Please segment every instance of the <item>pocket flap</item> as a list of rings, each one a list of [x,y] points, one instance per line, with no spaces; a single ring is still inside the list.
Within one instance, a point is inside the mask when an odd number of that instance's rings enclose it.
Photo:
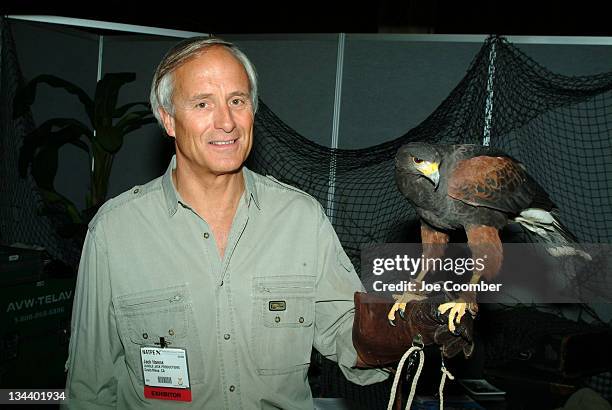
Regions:
[[[314,308],[315,276],[303,275],[282,276],[254,277],[254,298],[257,305],[256,309],[260,311],[262,322],[265,327],[304,327],[311,326],[314,321]]]
[[[187,310],[190,308],[186,285],[180,285],[169,288],[145,291],[117,297],[115,303],[118,318],[125,326],[131,341],[140,345],[148,344],[153,345],[162,336],[169,342],[171,347],[184,342],[187,337]]]

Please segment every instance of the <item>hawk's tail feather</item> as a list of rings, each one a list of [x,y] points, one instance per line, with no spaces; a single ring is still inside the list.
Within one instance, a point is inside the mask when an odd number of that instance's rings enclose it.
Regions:
[[[554,245],[546,248],[547,252],[553,256],[557,257],[566,256],[578,256],[587,260],[593,259],[588,253],[581,249],[576,237],[559,221],[558,214],[556,210],[547,211],[543,209],[535,208],[529,208],[522,211],[519,216],[515,217],[513,220],[521,225],[528,236],[535,242],[542,242]]]
[[[560,233],[567,241],[569,243],[577,243],[578,241],[574,234],[570,232],[568,228],[567,228],[560,222],[559,217],[558,209],[554,209],[549,212],[553,217],[553,225],[556,231]]]

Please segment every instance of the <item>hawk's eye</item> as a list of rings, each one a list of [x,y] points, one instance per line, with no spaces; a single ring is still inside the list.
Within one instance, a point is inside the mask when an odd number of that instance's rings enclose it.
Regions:
[[[413,157],[413,160],[415,164],[419,164],[423,162],[424,160],[421,159],[416,157]]]

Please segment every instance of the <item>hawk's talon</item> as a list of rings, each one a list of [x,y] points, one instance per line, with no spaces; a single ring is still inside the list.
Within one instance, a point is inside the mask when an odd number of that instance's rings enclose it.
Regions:
[[[406,292],[401,295],[393,295],[393,297],[396,301],[390,310],[388,314],[388,318],[389,322],[392,326],[396,326],[394,321],[396,320],[395,312],[398,312],[400,317],[404,320],[406,320],[406,315],[405,310],[409,301],[416,300],[422,300],[427,298],[424,295],[412,292]]]
[[[391,309],[388,314],[388,320],[390,325],[394,327],[396,326],[395,321],[396,318],[395,313],[399,308],[399,304],[397,303],[395,303]]]
[[[443,315],[440,311],[439,309],[435,309],[434,316],[435,314],[435,320],[440,323],[444,323],[444,320]]]
[[[467,311],[471,314],[475,311],[477,312],[477,305],[470,303],[465,302],[462,298],[457,300],[441,304],[438,308],[438,311],[443,314],[448,311],[448,328],[453,334],[457,335],[455,323],[460,324],[461,320]]]

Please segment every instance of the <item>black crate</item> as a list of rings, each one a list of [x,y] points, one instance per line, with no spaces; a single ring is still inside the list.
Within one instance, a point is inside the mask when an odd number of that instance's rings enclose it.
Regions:
[[[67,355],[72,303],[74,294],[75,277],[67,278],[49,278],[26,282],[19,280],[16,284],[0,286],[0,388],[63,388],[65,380],[64,367]]]

